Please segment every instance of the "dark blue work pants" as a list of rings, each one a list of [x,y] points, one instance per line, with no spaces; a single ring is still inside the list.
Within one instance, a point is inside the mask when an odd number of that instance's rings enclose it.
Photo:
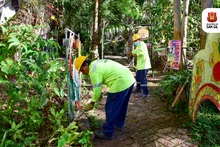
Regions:
[[[146,77],[148,73],[148,69],[145,69],[141,70],[137,70],[136,75],[136,84],[137,88],[136,86],[137,90],[136,88],[137,91],[141,91],[142,88],[144,94],[147,95],[149,94],[148,88],[147,84],[148,86],[147,78]]]
[[[118,128],[122,129],[124,125],[127,111],[128,105],[128,104],[132,91],[134,83],[130,87],[123,91],[116,93],[108,93],[105,107],[106,117],[106,121],[103,125],[103,133],[107,136],[109,137],[113,137],[114,131],[114,126],[116,126]]]

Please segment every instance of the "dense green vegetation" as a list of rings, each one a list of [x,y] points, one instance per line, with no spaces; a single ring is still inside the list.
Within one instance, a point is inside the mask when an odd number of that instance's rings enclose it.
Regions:
[[[185,123],[184,126],[190,130],[190,134],[192,135],[193,139],[195,142],[199,142],[199,146],[204,147],[210,146],[215,147],[219,147],[220,143],[220,139],[219,137],[220,133],[219,129],[220,123],[220,117],[219,112],[214,104],[209,102],[207,102],[203,103],[200,107],[200,109],[198,115],[197,122],[196,124],[189,122],[190,123]]]
[[[0,98],[1,115],[0,130],[1,146],[44,146],[45,144],[49,144],[53,145],[58,143],[58,147],[67,144],[81,144],[87,146],[90,142],[89,131],[81,132],[75,122],[69,123],[66,116],[67,102],[65,99],[66,95],[66,83],[65,60],[60,60],[58,54],[57,54],[60,47],[57,42],[51,40],[47,40],[35,35],[34,30],[40,27],[27,26],[23,25],[19,26],[8,25],[8,27],[1,27],[3,34],[2,42],[0,44],[1,48],[0,63],[0,78],[1,100]],[[17,60],[14,59],[14,55],[18,55]],[[46,48],[51,51],[46,51]]]
[[[220,135],[219,127],[220,125],[220,117],[219,112],[217,108],[213,103],[209,101],[204,101],[200,106],[198,114],[197,123],[195,124],[192,122],[187,120],[183,122],[183,126],[189,130],[194,142],[197,142],[200,147],[205,147],[210,146],[215,147],[219,147],[220,141],[219,135]],[[168,73],[166,75],[162,81],[161,82],[161,88],[158,94],[162,93],[161,97],[167,104],[169,108],[173,102],[176,95],[177,89],[183,85],[186,80],[187,76],[192,74],[191,71],[185,70],[184,72]],[[186,84],[186,88],[183,92],[184,95],[182,100],[181,98],[180,100],[173,110],[176,113],[180,114],[180,118],[181,116],[182,115],[188,115],[189,113],[189,104],[188,99],[185,99],[190,97],[189,92],[191,81],[190,81]]]
[[[45,40],[35,34],[35,30],[41,27],[45,27],[43,22],[38,25],[14,25],[9,22],[1,27],[0,44],[0,92],[1,96],[0,103],[0,127],[0,146],[44,146],[48,145],[55,146],[71,145],[88,146],[93,146],[90,137],[92,130],[84,131],[80,130],[75,122],[70,122],[65,115],[68,109],[66,98],[67,97],[66,62],[62,58],[65,54],[65,49],[60,42],[64,39],[65,28],[68,28],[80,34],[80,38],[82,42],[82,54],[88,54],[91,47],[94,1],[90,0],[58,0],[50,2],[63,13],[61,16],[57,16],[59,20],[58,26],[48,16],[43,19],[51,26],[51,32],[50,37],[56,40]],[[169,0],[143,1],[145,0],[109,0],[101,2],[100,13],[102,20],[101,26],[104,30],[105,53],[113,53],[118,55],[123,49],[127,49],[131,46],[128,41],[132,34],[137,31],[140,27],[145,26],[150,32],[150,38],[144,42],[152,42],[155,49],[161,47],[166,47],[169,40],[173,39],[173,1]],[[186,124],[195,140],[198,140],[201,146],[208,146],[220,144],[219,137],[220,121],[219,114],[209,105],[203,106],[199,114],[197,126],[191,123]],[[187,42],[189,47],[199,48],[199,35],[201,15],[200,0],[191,0],[190,3],[189,13]],[[176,94],[174,90],[178,85],[182,85],[190,72],[186,70],[180,73],[170,74],[166,76],[161,84],[166,102],[170,104],[173,100]],[[25,9],[31,8],[35,13],[36,18],[40,14],[41,8],[46,4],[39,0],[24,0],[24,3],[31,7]],[[175,109],[177,113],[188,113],[188,102],[179,103]],[[214,7],[220,7],[218,0],[214,0]],[[97,121],[93,118],[92,126],[97,128]],[[186,87],[186,96],[188,96],[189,82]],[[117,41],[118,36],[122,38],[122,41]]]
[[[105,28],[104,29],[104,42],[106,43],[104,47],[107,54],[109,52],[117,54],[121,53],[121,49],[128,49],[129,45],[128,43],[129,37],[141,27],[146,27],[150,32],[150,38],[145,42],[153,42],[154,48],[165,47],[167,46],[169,40],[173,39],[173,2],[169,0],[161,0],[149,2],[150,1],[144,1],[139,3],[132,0],[122,0],[120,1],[102,1],[100,8],[100,13],[102,21],[101,27]],[[93,11],[94,5],[91,1],[81,2],[76,0],[74,1],[66,1],[62,4],[62,0],[57,1],[52,3],[59,8],[64,8],[64,14],[69,14],[73,13],[75,15],[65,15],[65,18],[61,18],[65,25],[62,25],[62,27],[68,27],[74,30],[81,35],[81,39],[83,46],[83,50],[89,51],[91,47],[92,30],[93,16]],[[187,29],[189,30],[187,38],[189,47],[199,48],[199,33],[200,29],[201,9],[199,3],[195,1],[190,1],[189,20]],[[121,36],[125,40],[121,41],[117,41],[117,37]]]

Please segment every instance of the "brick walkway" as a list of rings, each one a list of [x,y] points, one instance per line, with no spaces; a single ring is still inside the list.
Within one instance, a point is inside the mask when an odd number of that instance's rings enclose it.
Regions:
[[[149,84],[150,95],[149,99],[140,99],[136,94],[132,94],[131,99],[129,103],[128,114],[127,112],[126,122],[122,132],[115,132],[113,140],[108,140],[94,139],[94,146],[97,147],[197,147],[197,145],[191,144],[192,141],[188,134],[188,131],[182,127],[183,122],[189,117],[185,115],[185,116],[181,117],[176,114],[171,112],[161,99],[153,93],[158,84],[149,81],[148,86]],[[99,102],[100,106],[94,113],[102,120],[103,124],[105,120],[105,112],[104,107],[105,101],[105,97]],[[126,59],[119,56],[109,56],[105,58],[114,60],[124,65],[128,64]]]
[[[160,98],[156,96],[151,92],[151,97],[148,99],[140,99],[136,94],[132,94],[126,119],[126,123],[124,128],[122,132],[115,132],[114,140],[108,140],[94,139],[94,146],[97,147],[128,147],[126,146],[133,147],[196,147],[191,142],[191,138],[186,134],[188,134],[187,130],[182,128],[182,123],[186,118],[182,117],[178,117],[177,114],[173,113],[165,106],[164,102],[162,102]],[[100,107],[94,112],[104,123],[105,117],[104,105],[105,103],[105,97],[100,103]],[[156,84],[149,82],[150,90],[151,91],[155,88]]]

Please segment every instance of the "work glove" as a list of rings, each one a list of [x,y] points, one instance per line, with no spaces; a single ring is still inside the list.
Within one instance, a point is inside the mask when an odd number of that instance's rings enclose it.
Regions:
[[[88,111],[93,109],[95,102],[90,101],[85,107],[85,111]]]
[[[77,110],[80,109],[81,105],[80,107],[80,102],[79,101],[75,101],[75,106]]]

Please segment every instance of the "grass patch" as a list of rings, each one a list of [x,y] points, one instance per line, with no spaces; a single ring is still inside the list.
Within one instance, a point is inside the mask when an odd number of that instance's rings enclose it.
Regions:
[[[215,105],[209,101],[206,102],[201,104],[198,114],[197,121],[197,123],[195,124],[191,122],[184,124],[184,126],[188,128],[190,131],[190,133],[194,141],[197,141],[199,146],[202,147],[219,147],[220,145],[220,113]]]

